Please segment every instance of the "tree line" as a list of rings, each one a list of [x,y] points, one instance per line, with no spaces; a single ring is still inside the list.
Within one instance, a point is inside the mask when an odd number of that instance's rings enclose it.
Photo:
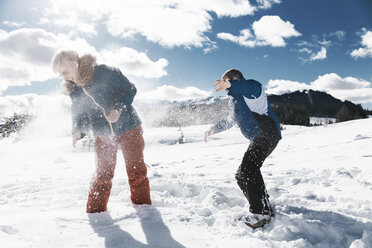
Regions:
[[[310,126],[310,116],[319,117],[335,118],[337,123],[350,120],[368,118],[368,112],[362,108],[361,104],[355,104],[349,101],[342,101],[324,92],[310,90],[308,91],[298,91],[281,95],[270,95],[268,98],[275,113],[282,124],[301,125]]]
[[[6,119],[4,124],[0,124],[0,133],[2,137],[7,137],[12,133],[18,132],[19,131],[32,120],[33,116],[26,113],[22,114],[14,113],[13,116],[10,117]]]

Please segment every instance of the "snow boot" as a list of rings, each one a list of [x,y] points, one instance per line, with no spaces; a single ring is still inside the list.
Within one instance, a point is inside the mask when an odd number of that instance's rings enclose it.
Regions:
[[[107,211],[107,206],[110,194],[112,184],[111,180],[101,180],[103,181],[94,182],[91,187],[89,191],[89,194],[86,208],[86,212],[89,213],[96,213],[103,212]]]
[[[243,217],[239,219],[248,226],[254,229],[263,227],[265,225],[271,222],[271,216],[269,213],[268,215],[264,214],[258,214],[250,213],[246,216],[243,216]]]

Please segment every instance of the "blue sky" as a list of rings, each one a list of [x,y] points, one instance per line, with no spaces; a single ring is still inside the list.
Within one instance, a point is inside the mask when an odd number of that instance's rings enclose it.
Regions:
[[[49,64],[54,52],[63,49],[74,49],[81,53],[91,53],[98,57],[98,62],[118,67],[137,85],[139,98],[146,98],[179,100],[223,94],[214,92],[213,83],[226,70],[233,67],[241,70],[246,78],[253,78],[264,84],[269,94],[279,94],[297,90],[312,89],[325,91],[342,100],[348,99],[372,110],[372,2],[368,0],[219,0],[212,1],[200,0],[177,1],[173,0],[99,1],[20,1],[0,0],[0,98],[29,94],[44,95],[59,92],[61,79],[52,73]]]

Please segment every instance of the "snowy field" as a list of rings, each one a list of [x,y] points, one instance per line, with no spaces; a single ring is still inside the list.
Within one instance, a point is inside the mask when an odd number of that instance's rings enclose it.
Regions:
[[[146,143],[145,158],[148,168],[153,206],[133,206],[130,201],[129,190],[122,155],[118,153],[118,162],[107,213],[85,214],[85,207],[91,175],[95,169],[93,152],[84,152],[80,146],[73,151],[69,135],[38,135],[14,136],[0,140],[0,247],[12,248],[39,247],[150,247],[212,247],[286,247],[372,247],[372,118],[318,127],[285,126],[282,139],[274,153],[265,161],[262,171],[272,203],[275,207],[276,217],[271,224],[262,229],[253,230],[234,220],[246,213],[248,209],[247,202],[237,185],[234,174],[249,143],[235,127],[226,132],[210,137],[208,144],[203,142],[203,133],[209,126],[192,126],[183,129],[186,140],[186,144],[177,144],[179,133],[176,128],[148,128],[144,126]],[[47,133],[55,127],[51,125],[39,132]]]

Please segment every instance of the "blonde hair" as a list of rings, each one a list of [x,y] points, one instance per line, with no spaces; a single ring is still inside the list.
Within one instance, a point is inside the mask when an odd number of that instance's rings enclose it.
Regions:
[[[66,51],[62,51],[55,54],[52,60],[52,65],[51,63],[52,68],[55,73],[60,73],[65,69],[71,67],[71,64],[75,62],[78,63],[79,61],[79,56],[77,52],[72,50],[64,50]]]

